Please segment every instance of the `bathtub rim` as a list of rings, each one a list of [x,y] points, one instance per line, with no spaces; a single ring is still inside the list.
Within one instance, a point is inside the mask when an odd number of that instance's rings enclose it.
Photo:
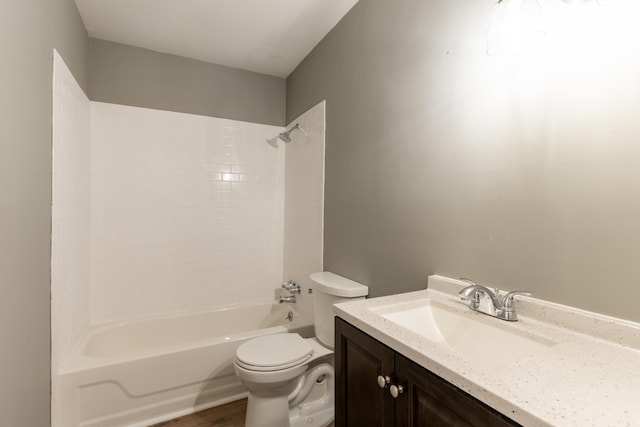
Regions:
[[[138,323],[152,322],[156,320],[163,320],[193,316],[260,305],[269,305],[277,308],[279,304],[270,299],[254,302],[233,304],[202,310],[196,310],[164,315],[156,315],[127,320],[121,320],[90,325],[72,347],[65,361],[58,366],[57,375],[71,374],[88,369],[98,368],[115,364],[148,358],[160,355],[176,353],[190,349],[196,349],[219,343],[251,338],[260,335],[290,332],[296,332],[306,337],[313,336],[313,321],[301,315],[292,305],[282,311],[293,311],[299,320],[286,324],[283,318],[283,324],[246,331],[242,331],[224,336],[218,336],[177,344],[164,346],[147,350],[135,352],[124,355],[98,357],[85,354],[84,349],[91,338],[106,330]]]

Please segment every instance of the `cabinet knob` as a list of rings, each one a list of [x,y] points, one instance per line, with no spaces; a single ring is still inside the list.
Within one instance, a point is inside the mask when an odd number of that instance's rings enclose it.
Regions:
[[[390,394],[391,394],[393,398],[396,398],[405,391],[402,385],[392,385],[390,388]]]
[[[379,375],[377,378],[377,382],[380,388],[384,388],[389,384],[391,380],[389,376],[385,376]]]

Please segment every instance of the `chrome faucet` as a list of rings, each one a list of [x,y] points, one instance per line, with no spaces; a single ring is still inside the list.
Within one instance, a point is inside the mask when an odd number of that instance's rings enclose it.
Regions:
[[[287,280],[289,281],[286,281],[281,284],[281,288],[287,291],[291,294],[300,294],[301,290],[300,285],[291,280]]]
[[[508,293],[501,299],[498,297],[499,292],[498,288],[493,291],[486,287],[478,284],[469,279],[461,278],[460,280],[471,284],[463,289],[458,293],[461,299],[470,301],[469,306],[471,309],[503,320],[512,321],[517,321],[517,315],[513,301],[515,295],[531,296],[530,292],[517,290]]]
[[[505,320],[512,321],[517,321],[517,316],[513,302],[513,297],[517,295],[528,296],[532,296],[531,292],[518,290],[516,291],[509,292],[503,297],[500,318]]]
[[[301,289],[300,285],[291,280],[287,280],[281,284],[281,288],[290,294],[286,296],[280,296],[279,301],[280,304],[285,303],[296,303],[296,294],[301,294]]]

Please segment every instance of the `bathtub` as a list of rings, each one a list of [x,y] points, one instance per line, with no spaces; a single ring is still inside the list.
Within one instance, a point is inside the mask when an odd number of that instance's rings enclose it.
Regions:
[[[307,337],[313,334],[311,319],[297,314],[294,307],[286,304],[280,305],[269,301],[248,305],[230,307],[185,315],[121,323],[92,326],[77,344],[63,367],[59,370],[56,385],[57,398],[53,410],[53,427],[88,426],[96,427],[119,426],[142,427],[246,397],[246,390],[234,373],[233,358],[236,348],[246,340],[257,336],[292,331]],[[293,312],[293,321],[286,319],[289,310]]]

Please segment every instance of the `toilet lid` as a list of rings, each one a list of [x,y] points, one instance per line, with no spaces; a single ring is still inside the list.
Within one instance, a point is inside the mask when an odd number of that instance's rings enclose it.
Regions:
[[[239,346],[236,351],[236,360],[243,365],[259,370],[270,370],[276,368],[286,368],[294,366],[304,362],[309,359],[313,350],[309,343],[298,334],[290,333],[262,336],[247,341]]]

